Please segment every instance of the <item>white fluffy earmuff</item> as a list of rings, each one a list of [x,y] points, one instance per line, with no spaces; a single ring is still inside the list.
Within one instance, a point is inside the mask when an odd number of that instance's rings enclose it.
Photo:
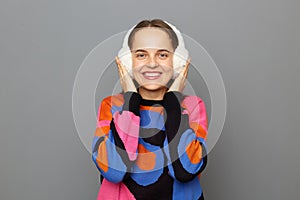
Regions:
[[[187,50],[185,47],[183,38],[180,32],[175,26],[171,24],[166,21],[163,21],[166,23],[171,27],[176,34],[178,39],[178,45],[174,52],[173,61],[173,76],[172,78],[174,79],[186,64],[189,55]],[[134,28],[136,26],[133,26],[126,34],[124,38],[122,48],[119,50],[118,55],[119,59],[121,62],[126,68],[132,78],[133,78],[132,69],[132,57],[130,49],[128,45],[128,39],[131,32]]]

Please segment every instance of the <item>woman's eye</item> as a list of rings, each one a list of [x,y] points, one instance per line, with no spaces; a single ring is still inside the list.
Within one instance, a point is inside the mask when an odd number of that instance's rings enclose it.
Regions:
[[[160,57],[165,58],[169,57],[168,56],[168,54],[164,53],[162,53],[161,52]]]
[[[137,54],[136,57],[139,58],[144,58],[145,56],[145,54]]]

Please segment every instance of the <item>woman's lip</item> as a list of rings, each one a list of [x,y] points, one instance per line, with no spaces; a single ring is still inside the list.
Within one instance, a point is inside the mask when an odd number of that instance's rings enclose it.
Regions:
[[[142,72],[142,74],[147,73],[158,73],[162,74],[162,72],[158,71],[146,71]]]
[[[150,80],[154,80],[160,78],[161,74],[160,72],[159,75],[155,76],[146,76],[144,72],[143,74],[144,78]]]

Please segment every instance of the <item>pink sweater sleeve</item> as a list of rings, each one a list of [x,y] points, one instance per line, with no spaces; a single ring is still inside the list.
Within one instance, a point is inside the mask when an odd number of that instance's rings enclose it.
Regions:
[[[124,94],[123,100],[121,104],[122,108],[120,111],[113,111],[115,106],[113,97],[111,96],[103,100],[98,110],[98,116],[97,127],[94,135],[92,147],[92,157],[94,162],[101,173],[106,179],[114,183],[121,182],[124,178],[128,177],[132,166],[137,157],[137,152],[140,120],[139,111],[139,103],[141,96],[137,93],[128,92]]]

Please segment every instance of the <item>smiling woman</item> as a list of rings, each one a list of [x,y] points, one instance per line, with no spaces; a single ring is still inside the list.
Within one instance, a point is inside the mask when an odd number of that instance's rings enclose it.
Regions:
[[[115,200],[124,199],[188,199],[204,199],[199,177],[206,165],[207,159],[205,142],[207,135],[207,119],[205,105],[200,97],[184,95],[183,92],[190,62],[187,55],[182,37],[179,31],[171,24],[159,19],[143,20],[131,29],[125,37],[123,47],[116,58],[120,80],[123,91],[115,95],[109,96],[103,99],[98,110],[98,121],[93,140],[93,160],[100,172],[103,179],[97,199],[111,199]],[[178,52],[182,52],[181,56]]]
[[[168,82],[172,77],[173,73],[173,58],[174,48],[173,48],[169,37],[166,32],[159,28],[151,27],[147,27],[149,28],[144,28],[135,33],[133,43],[131,49],[132,53],[133,73],[134,78],[140,86],[139,88],[139,92],[144,99],[150,99],[151,97],[147,96],[150,94],[158,99],[163,99],[163,96],[167,89],[166,86]]]

